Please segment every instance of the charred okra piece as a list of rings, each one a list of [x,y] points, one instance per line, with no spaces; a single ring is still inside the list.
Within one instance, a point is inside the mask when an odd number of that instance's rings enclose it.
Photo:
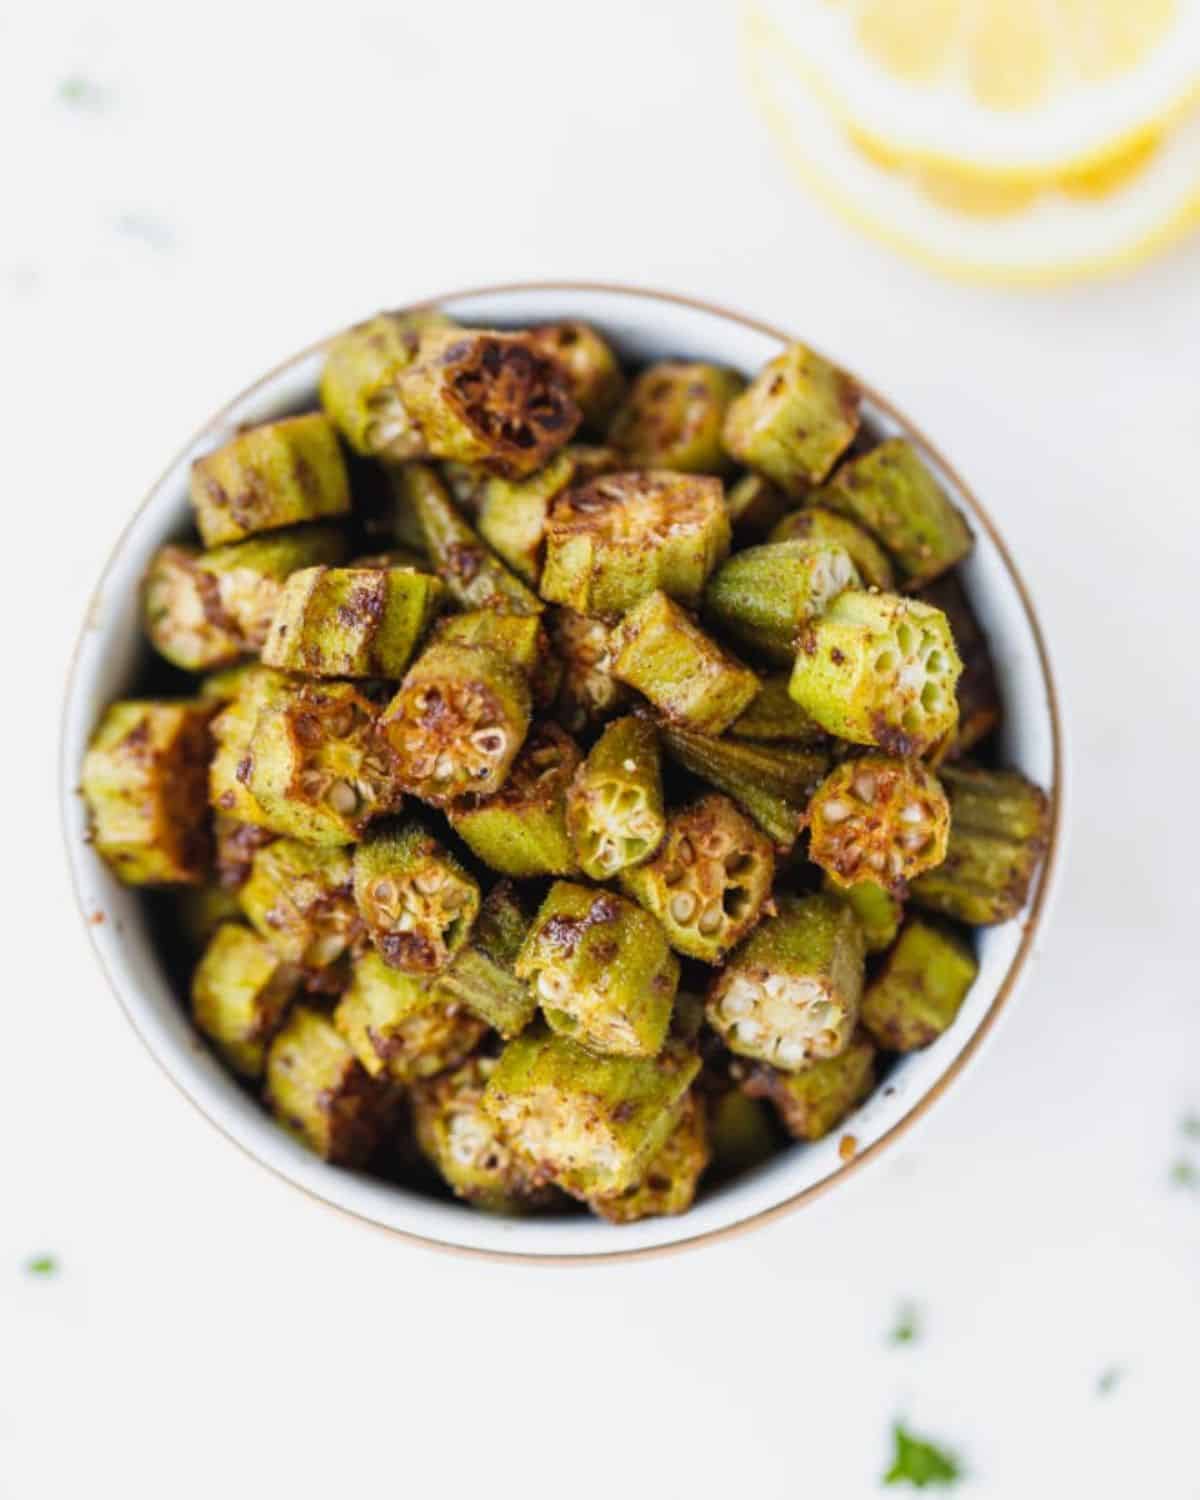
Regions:
[[[323,1014],[307,1006],[297,1005],[271,1043],[267,1054],[265,1099],[282,1124],[325,1160],[347,1166],[361,1166],[376,1148],[387,1117],[387,1097],[360,1066],[346,1042]]]
[[[569,731],[576,733],[618,711],[629,698],[628,690],[612,675],[614,629],[605,622],[587,617],[565,609],[550,610],[548,619],[551,641],[563,669],[558,695],[558,716]]]
[[[552,1029],[596,1051],[634,1057],[652,1057],[664,1046],[680,971],[659,921],[633,903],[612,893],[560,880],[554,884],[536,916],[514,968],[518,977],[530,981]]]
[[[777,1146],[776,1135],[767,1111],[760,1101],[736,1087],[727,1087],[719,1094],[707,1100],[707,1117],[714,1173],[725,1179],[751,1169],[773,1155]]]
[[[521,669],[488,648],[435,642],[418,658],[384,712],[380,727],[391,747],[399,784],[418,798],[442,807],[465,795],[490,796],[504,783],[528,730],[530,718],[530,687]]]
[[[708,992],[707,1020],[734,1053],[767,1062],[786,1072],[797,1072],[814,1062],[838,1056],[848,1045],[856,1023],[863,985],[864,951],[862,932],[854,915],[842,902],[821,893],[781,900],[779,914],[763,921],[715,976]]]
[[[220,709],[211,726],[214,749],[208,777],[210,803],[222,815],[241,823],[264,824],[267,816],[246,784],[251,767],[250,744],[261,711],[290,691],[289,681],[284,675],[254,664],[219,676],[227,681],[230,697],[219,696],[217,686],[213,686],[211,696]]]
[[[492,610],[476,610],[444,617],[437,625],[434,640],[439,643],[486,647],[522,669],[529,681],[534,702],[542,706],[554,700],[560,685],[561,677],[544,628],[538,615],[497,613]]]
[[[202,552],[190,546],[171,544],[160,549],[153,559],[144,584],[144,617],[147,637],[163,657],[187,671],[202,671],[261,650],[287,578],[297,570],[342,560],[347,547],[340,531],[324,525],[288,529]]]
[[[348,475],[333,427],[321,413],[308,413],[244,431],[217,450],[192,464],[191,495],[197,526],[206,548],[240,540],[250,535],[349,512],[351,506]]]
[[[518,877],[573,874],[578,868],[566,823],[567,791],[583,757],[576,744],[558,725],[548,722],[532,728],[501,789],[487,798],[468,797],[446,809],[451,825],[481,861],[502,874]]]
[[[751,1099],[767,1099],[774,1105],[785,1128],[792,1137],[810,1142],[817,1141],[830,1133],[874,1089],[876,1049],[868,1035],[860,1028],[841,1055],[818,1062],[798,1073],[781,1072],[767,1064],[760,1064],[750,1070],[742,1086]]]
[[[263,662],[273,667],[315,677],[401,677],[418,643],[441,606],[446,591],[439,580],[427,574],[403,568],[313,567],[293,573],[284,585],[262,653]]]
[[[762,475],[747,472],[727,491],[726,504],[732,528],[739,536],[764,537],[783,519],[793,503],[780,489]]]
[[[582,872],[593,880],[604,881],[650,858],[660,843],[666,828],[661,773],[661,755],[654,725],[644,718],[630,715],[614,722],[605,729],[575,777],[567,796],[567,825]]]
[[[257,851],[250,874],[240,893],[242,908],[254,928],[281,958],[295,965],[313,969],[326,967],[335,962],[362,934],[362,923],[354,902],[352,860],[347,850],[317,847],[282,838]]]
[[[525,1158],[536,1164],[544,1175],[575,1196],[586,1198],[619,1193],[636,1181],[672,1133],[682,1113],[688,1091],[701,1065],[697,1053],[673,1041],[655,1058],[599,1056],[537,1025],[508,1043],[485,1090],[483,1106]]]
[[[760,690],[757,676],[700,629],[689,615],[664,592],[652,593],[626,614],[615,636],[613,670],[617,678],[641,692],[670,722],[707,734],[718,734],[736,720]]]
[[[910,444],[902,439],[889,439],[866,453],[845,463],[815,498],[820,505],[849,516],[876,536],[902,571],[906,588],[920,587],[959,562],[971,549],[974,540],[962,515]]]
[[[792,512],[781,519],[770,533],[769,542],[774,543],[801,541],[831,543],[841,546],[852,560],[865,586],[887,590],[894,588],[894,570],[886,552],[865,529],[847,516],[821,506],[809,505]]]
[[[638,472],[604,475],[559,496],[552,505],[546,523],[545,559],[540,584],[542,597],[590,616],[609,616],[622,613],[656,590],[693,607],[699,603],[708,576],[729,551],[730,529],[719,479],[667,472]]]
[[[619,1193],[593,1196],[588,1201],[593,1212],[611,1223],[631,1223],[644,1218],[682,1214],[692,1206],[700,1179],[711,1158],[704,1108],[692,1091],[685,1098],[681,1117],[665,1143],[650,1160],[639,1178]]]
[[[823,881],[823,890],[843,900],[855,914],[863,931],[866,952],[870,954],[885,951],[897,937],[903,917],[904,907],[899,897],[890,890],[871,880],[862,880],[849,887],[843,887],[827,874]]]
[[[771,894],[775,864],[771,841],[724,796],[712,793],[689,807],[671,814],[661,848],[650,862],[621,874],[622,888],[659,919],[673,948],[683,954],[714,964],[749,932],[762,914]]]
[[[211,743],[209,728],[216,704],[202,700],[154,701],[126,700],[109,707],[91,740],[82,766],[81,790],[89,813],[92,845],[121,881],[130,885],[198,883],[205,877],[210,845],[207,821],[206,775]]]
[[[279,1025],[299,983],[299,970],[285,961],[259,937],[238,922],[226,922],[218,927],[193,973],[191,988],[192,1015],[198,1029],[209,1038],[234,1071],[248,1077],[260,1077],[264,1069],[267,1043]]]
[[[334,1010],[334,1024],[368,1074],[403,1084],[434,1076],[461,1062],[474,1051],[487,1030],[486,1025],[455,999],[448,999],[434,984],[390,968],[379,953],[371,949],[355,960],[351,983]]]
[[[958,723],[953,735],[941,751],[941,759],[956,759],[965,754],[987,737],[998,725],[1002,716],[1001,700],[987,639],[971,607],[970,602],[956,573],[952,572],[943,575],[919,594],[923,601],[941,610],[948,619],[956,646],[963,663],[963,670],[957,684]]]
[[[1016,916],[1023,909],[1036,870],[1047,847],[1050,811],[1045,793],[1018,773],[963,765],[942,767],[939,773],[950,800],[950,833],[945,861],[912,883],[911,898],[922,906],[973,925],[992,925]]]
[[[877,755],[866,755],[837,766],[814,793],[807,808],[810,834],[809,858],[843,887],[866,881],[903,894],[909,880],[941,863],[946,853],[950,819],[949,803],[937,779],[919,761],[905,761]]]
[[[741,463],[767,476],[791,496],[802,497],[810,487],[823,481],[854,438],[858,428],[859,392],[850,378],[798,342],[765,365],[746,390],[731,403],[724,422],[723,441],[727,452]]]
[[[745,388],[745,380],[733,371],[713,364],[666,361],[650,366],[636,377],[625,401],[614,416],[609,432],[609,441],[626,454],[631,466],[653,469],[722,474],[732,466],[721,442],[722,427],[731,401]]]
[[[795,745],[821,746],[828,740],[825,731],[790,697],[788,673],[770,675],[760,680],[760,691],[729,729],[731,736],[743,740],[767,742],[789,742]]]
[[[250,876],[253,860],[259,849],[274,841],[279,835],[259,825],[242,822],[218,812],[213,820],[214,848],[214,869],[218,883],[224,889],[237,892]]]
[[[841,594],[821,617],[803,630],[790,685],[791,696],[819,723],[831,733],[854,743],[878,746],[896,757],[918,756],[953,729],[957,719],[955,688],[962,666],[945,616],[937,609],[912,599],[851,589]]]
[[[399,396],[398,377],[415,359],[422,333],[427,329],[453,327],[449,319],[432,310],[406,313],[384,312],[339,334],[330,344],[320,381],[321,406],[354,451],[366,456],[398,462],[425,451],[423,439]]]
[[[840,593],[861,583],[856,568],[845,548],[833,542],[796,541],[765,544],[738,552],[715,571],[705,595],[705,614],[717,627],[774,662],[790,663],[795,656],[797,639],[802,626],[822,613]]]
[[[625,393],[626,381],[613,348],[588,324],[577,320],[535,327],[527,335],[538,352],[558,363],[565,374],[573,397],[582,414],[584,425],[594,433],[602,432]]]
[[[511,882],[504,880],[496,885],[483,901],[477,921],[466,945],[446,971],[439,978],[437,988],[442,997],[460,1002],[507,1039],[519,1034],[534,1017],[537,1002],[528,985],[514,975],[515,963],[531,924]]]
[[[465,944],[480,905],[479,886],[462,865],[419,824],[410,822],[370,829],[353,854],[353,896],[372,942],[389,966],[418,977],[440,973]]]
[[[623,459],[614,449],[571,445],[555,456],[544,468],[524,479],[489,478],[483,487],[478,510],[478,525],[481,536],[521,578],[536,588],[542,569],[547,517],[556,498],[571,487],[622,467]]]
[[[952,1024],[977,974],[979,965],[969,945],[961,937],[918,916],[908,921],[884,960],[882,967],[864,993],[861,1020],[882,1047],[905,1053],[931,1044]]]

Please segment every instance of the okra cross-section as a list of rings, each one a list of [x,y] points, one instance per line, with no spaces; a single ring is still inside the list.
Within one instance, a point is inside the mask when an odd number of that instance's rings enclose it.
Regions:
[[[686,604],[698,605],[708,576],[730,549],[730,528],[719,479],[661,471],[607,474],[567,491],[553,502],[546,523],[545,559],[540,582],[541,597],[587,615],[604,617],[620,614],[657,589]]]
[[[724,796],[712,794],[671,815],[661,848],[651,861],[621,874],[622,888],[659,919],[673,948],[680,952],[708,963],[715,963],[747,934],[762,914],[770,895],[776,865],[771,841]]]
[[[769,542],[802,541],[834,543],[841,546],[851,558],[865,586],[888,590],[894,587],[894,571],[888,555],[870,533],[849,517],[824,507],[812,504],[792,511],[777,522],[769,537]]]
[[[803,630],[789,688],[794,699],[831,733],[854,743],[880,746],[887,754],[902,757],[920,755],[955,727],[957,716],[955,689],[962,666],[945,616],[937,609],[913,599],[850,589],[840,595],[821,616]]]
[[[485,1090],[482,1107],[499,1123],[514,1146],[547,1177],[575,1196],[586,1198],[620,1193],[634,1182],[665,1143],[680,1119],[689,1088],[701,1066],[697,1053],[672,1041],[654,1058],[599,1056],[540,1026],[531,1026],[519,1037],[508,1043]]]
[[[569,731],[576,733],[618,711],[629,698],[629,692],[612,674],[614,628],[606,622],[587,617],[567,609],[554,609],[548,613],[548,629],[555,653],[562,665],[562,677],[557,700],[557,716]]]
[[[919,917],[911,917],[887,955],[879,972],[867,987],[862,1004],[862,1021],[882,1047],[903,1053],[929,1045],[953,1023],[978,972],[978,963],[967,941],[951,931]]]
[[[721,474],[732,466],[721,444],[722,425],[730,402],[744,389],[745,381],[736,372],[716,365],[697,362],[667,361],[652,365],[638,375],[609,429],[609,442],[625,453],[630,465],[644,468]]]
[[[555,361],[565,374],[573,397],[582,414],[584,425],[594,433],[602,432],[625,393],[625,378],[615,352],[603,337],[589,324],[578,321],[566,321],[532,328],[528,338],[538,352]]]
[[[441,606],[446,590],[437,578],[409,568],[316,567],[296,571],[286,582],[273,616],[262,654],[264,664],[314,677],[400,678],[417,645]]]
[[[776,1109],[785,1128],[792,1137],[810,1142],[817,1141],[830,1133],[874,1089],[876,1049],[868,1033],[860,1028],[840,1056],[818,1062],[798,1073],[782,1072],[768,1064],[758,1064],[749,1071],[742,1085],[749,1098],[769,1100]]]
[[[267,1051],[265,1101],[281,1123],[327,1161],[346,1166],[361,1166],[376,1148],[390,1113],[390,1100],[360,1065],[347,1044],[324,1014],[306,1005],[296,1005]]]
[[[822,613],[836,596],[862,582],[850,556],[839,543],[828,541],[787,541],[748,548],[733,555],[714,574],[705,593],[705,615],[716,627],[775,662],[790,663],[795,655],[797,638],[802,626]]]
[[[432,982],[392,969],[373,948],[355,960],[351,983],[334,1010],[334,1024],[368,1074],[402,1084],[434,1076],[466,1059],[476,1048],[487,1030],[485,1023],[469,1012],[461,1002],[445,996]]]
[[[206,547],[213,547],[261,532],[348,513],[351,507],[348,475],[334,429],[321,413],[308,413],[244,431],[216,451],[194,462],[191,477],[191,494],[196,523]]]
[[[537,1008],[536,998],[526,983],[515,975],[514,966],[531,923],[512,882],[504,879],[496,884],[484,899],[477,920],[465,947],[438,979],[437,987],[440,997],[460,1002],[506,1039],[518,1035],[533,1018]]]
[[[418,658],[382,715],[381,729],[391,747],[399,784],[418,798],[442,807],[465,795],[489,796],[501,788],[526,736],[530,724],[531,698],[529,684],[521,669],[486,647],[435,642]]]
[[[535,614],[498,613],[492,609],[479,609],[445,616],[438,622],[432,640],[443,643],[486,647],[519,667],[528,679],[534,704],[539,707],[549,706],[557,697],[562,681],[562,668],[558,658],[550,648],[548,636],[540,616]]]
[[[680,971],[660,923],[624,896],[560,880],[551,888],[534,921],[515,966],[516,975],[529,981],[552,1028],[596,1051],[629,1056],[655,1056],[665,1041]]]
[[[406,313],[384,312],[341,333],[330,345],[320,380],[321,403],[327,415],[356,453],[397,462],[424,452],[423,438],[400,397],[397,383],[400,373],[413,362],[424,330],[453,327],[449,319],[431,310]]]
[[[363,927],[354,902],[351,854],[340,848],[321,848],[290,839],[279,839],[256,852],[249,877],[240,892],[241,907],[257,932],[284,960],[308,968],[323,968],[335,962],[362,935]]]
[[[554,457],[544,468],[523,479],[511,480],[495,477],[486,480],[481,489],[478,510],[478,525],[481,536],[521,578],[536,588],[542,569],[546,522],[556,498],[574,485],[586,483],[590,478],[624,467],[624,458],[612,448],[570,445]]]
[[[626,614],[614,640],[613,673],[619,679],[642,693],[667,720],[699,732],[716,735],[733,723],[757,695],[760,685],[756,675],[697,626],[690,615],[660,590],[649,595]]]
[[[639,1179],[619,1193],[594,1196],[588,1200],[592,1211],[612,1224],[631,1223],[645,1218],[682,1214],[692,1206],[701,1177],[711,1158],[704,1108],[693,1091],[685,1099],[681,1117],[665,1143],[651,1159]]]
[[[257,935],[237,922],[223,922],[215,931],[192,976],[191,999],[193,1020],[235,1071],[246,1077],[262,1076],[268,1042],[281,1021],[300,981],[300,971],[285,960]]]
[[[205,877],[210,844],[207,823],[207,766],[210,750],[210,723],[217,705],[205,700],[152,701],[127,699],[109,707],[91,740],[82,765],[81,789],[89,814],[92,845],[121,881],[130,885],[198,883]]]
[[[813,1062],[837,1056],[846,1049],[856,1023],[863,984],[864,952],[861,928],[850,909],[832,897],[819,893],[781,899],[777,916],[766,918],[734,953],[712,981],[707,1000],[707,1019],[733,1052],[770,1063],[785,1072],[797,1072]]]
[[[426,976],[441,972],[465,944],[480,905],[479,884],[448,851],[418,822],[378,825],[369,831],[353,853],[353,897],[371,940],[388,965],[411,975]]]
[[[866,881],[903,893],[910,879],[941,863],[946,853],[950,819],[949,803],[937,779],[919,762],[867,754],[839,765],[814,793],[808,807],[809,857],[843,887]]]
[[[629,715],[607,726],[575,777],[567,795],[567,826],[580,867],[591,880],[603,881],[650,858],[661,841],[665,830],[660,748],[654,725],[642,716]]]

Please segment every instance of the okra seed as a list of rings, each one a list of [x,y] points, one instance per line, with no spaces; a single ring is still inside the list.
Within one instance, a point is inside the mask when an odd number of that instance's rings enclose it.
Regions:
[[[432,895],[442,888],[445,883],[445,874],[436,867],[430,867],[429,869],[421,872],[414,877],[414,885],[419,892],[424,895]]]
[[[696,899],[692,893],[685,891],[675,894],[671,899],[669,905],[670,914],[674,920],[682,925],[686,925],[691,919],[694,914],[697,904]]]
[[[723,922],[723,913],[720,904],[711,902],[704,910],[699,920],[698,928],[701,933],[707,936],[711,935],[719,929]]]
[[[916,801],[905,805],[900,814],[900,818],[903,822],[910,823],[920,822],[926,815],[925,811]]]
[[[453,776],[455,769],[455,760],[448,752],[444,752],[438,756],[434,768],[434,777],[438,780],[446,780]]]
[[[852,809],[849,804],[843,801],[832,799],[824,804],[821,810],[821,814],[826,821],[832,823],[839,823],[850,817]]]
[[[346,781],[335,781],[330,787],[326,797],[329,806],[337,813],[342,816],[348,816],[355,811],[359,803],[359,797],[357,791]]]
[[[859,797],[866,803],[871,803],[876,795],[877,785],[875,776],[869,773],[864,773],[855,778],[854,788]]]

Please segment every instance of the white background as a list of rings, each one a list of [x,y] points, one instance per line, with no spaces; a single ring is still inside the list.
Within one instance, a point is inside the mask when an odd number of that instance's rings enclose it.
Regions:
[[[1200,1342],[1200,1191],[1170,1185],[1184,1114],[1200,1110],[1200,1010],[1197,1006],[1197,510],[1200,505],[1200,244],[1119,282],[1045,294],[977,290],[935,281],[857,239],[794,189],[741,92],[725,5],[647,3],[378,6],[343,1],[319,17],[242,7],[185,20],[160,7],[13,6],[0,14],[0,387],[4,528],[3,905],[6,966],[0,1029],[0,1498],[22,1500],[120,1491],[127,1496],[434,1494],[854,1497],[875,1495],[895,1415],[963,1452],[974,1497],[1200,1495],[1194,1430]],[[624,1267],[538,1271],[460,1261],[409,1247],[321,1209],[241,1157],[195,1114],[147,1059],[101,982],[68,888],[53,800],[61,683],[86,598],[119,528],[181,441],[225,398],[297,347],[380,306],[477,283],[544,276],[633,281],[715,299],[803,333],[890,394],[943,448],[998,518],[1038,599],[1072,723],[1072,830],[1061,894],[1029,980],[998,1035],[917,1135],[819,1204],[768,1229],[692,1254]],[[925,1307],[925,1332],[914,1348],[890,1349],[886,1336],[903,1299]],[[98,85],[95,107],[68,107],[58,89],[77,73]],[[23,1263],[45,1249],[61,1260],[57,1278],[30,1278]],[[1110,1365],[1125,1373],[1108,1397],[1095,1384]]]

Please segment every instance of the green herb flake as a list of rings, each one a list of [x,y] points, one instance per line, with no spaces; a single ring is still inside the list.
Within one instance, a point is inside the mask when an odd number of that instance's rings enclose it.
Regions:
[[[51,1254],[42,1254],[31,1258],[25,1264],[26,1273],[32,1276],[47,1277],[57,1274],[58,1269],[58,1260]]]
[[[919,1310],[913,1303],[903,1303],[899,1308],[896,1321],[889,1335],[889,1343],[895,1346],[911,1345],[919,1340],[922,1330]]]
[[[74,74],[62,80],[58,89],[58,96],[61,103],[70,108],[83,112],[98,114],[105,112],[109,104],[109,92],[93,80],[81,74]]]
[[[1194,1163],[1187,1159],[1181,1158],[1172,1165],[1170,1172],[1170,1181],[1175,1186],[1194,1190],[1200,1187],[1200,1170]]]
[[[883,1477],[884,1485],[907,1483],[916,1488],[931,1486],[949,1486],[957,1482],[962,1476],[961,1466],[955,1457],[931,1443],[915,1436],[898,1421],[893,1428],[895,1453],[892,1465]]]
[[[1118,1366],[1110,1366],[1101,1372],[1096,1382],[1096,1395],[1101,1396],[1107,1396],[1112,1394],[1121,1382],[1124,1376],[1124,1370]]]

